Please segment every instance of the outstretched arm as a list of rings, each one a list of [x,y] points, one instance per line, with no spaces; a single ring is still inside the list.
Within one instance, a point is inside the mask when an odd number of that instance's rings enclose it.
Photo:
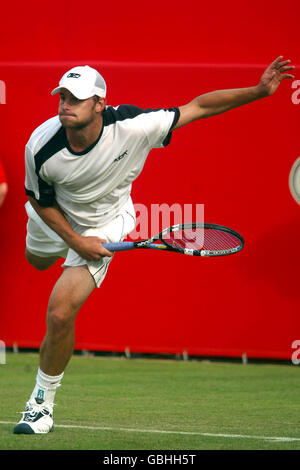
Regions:
[[[222,113],[265,97],[270,96],[277,90],[282,80],[295,78],[293,75],[287,72],[295,68],[293,65],[290,65],[290,60],[282,60],[284,56],[279,56],[276,60],[269,65],[261,77],[259,84],[255,86],[239,89],[219,90],[204,94],[196,98],[186,105],[179,108],[180,112],[180,117],[173,129],[174,130],[196,120],[210,117]]]

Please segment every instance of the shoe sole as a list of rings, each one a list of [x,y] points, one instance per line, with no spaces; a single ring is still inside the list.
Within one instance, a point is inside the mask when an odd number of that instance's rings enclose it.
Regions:
[[[35,433],[33,429],[28,424],[24,423],[20,423],[15,426],[13,433],[16,434],[48,434],[46,433]],[[54,430],[54,426],[52,426],[52,428],[48,431],[51,432]]]

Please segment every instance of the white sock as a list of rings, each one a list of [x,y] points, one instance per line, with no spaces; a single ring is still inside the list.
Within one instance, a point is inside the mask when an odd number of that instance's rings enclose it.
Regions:
[[[38,372],[36,378],[36,384],[31,396],[30,399],[36,399],[37,403],[45,402],[53,406],[55,394],[57,389],[60,385],[60,381],[63,379],[64,372],[57,376],[50,376],[46,374],[38,367]]]

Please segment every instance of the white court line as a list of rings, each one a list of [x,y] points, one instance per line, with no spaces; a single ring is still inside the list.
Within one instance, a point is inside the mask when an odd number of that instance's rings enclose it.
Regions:
[[[268,441],[279,442],[283,442],[300,441],[300,437],[288,437],[266,436],[247,435],[237,434],[210,433],[201,432],[185,431],[173,431],[163,430],[143,429],[125,428],[105,427],[99,426],[77,425],[71,425],[55,424],[54,427],[58,428],[91,430],[108,431],[129,432],[144,433],[173,434],[182,435],[189,435],[209,437],[229,438],[248,439],[264,440]],[[0,420],[0,424],[10,424],[15,425],[17,422],[1,421]]]

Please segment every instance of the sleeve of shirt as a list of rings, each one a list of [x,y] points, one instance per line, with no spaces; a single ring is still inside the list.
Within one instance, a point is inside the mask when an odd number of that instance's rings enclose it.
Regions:
[[[172,135],[172,129],[179,119],[180,113],[178,108],[171,108],[167,109],[148,110],[147,109],[143,115],[143,126],[146,133],[149,144],[151,148],[157,148],[166,147],[170,143]]]
[[[54,202],[55,196],[54,190],[52,185],[47,182],[40,177],[40,168],[36,166],[35,158],[32,151],[28,145],[27,145],[25,149],[25,193],[30,196],[37,200],[40,206],[45,207],[52,206]]]
[[[132,105],[120,105],[117,107],[107,107],[104,117],[105,126],[120,121],[128,121],[132,123],[132,129],[143,129],[144,133],[146,136],[150,148],[158,148],[167,146],[171,139],[173,126],[176,124],[180,116],[180,112],[178,108],[158,109],[145,109]]]

